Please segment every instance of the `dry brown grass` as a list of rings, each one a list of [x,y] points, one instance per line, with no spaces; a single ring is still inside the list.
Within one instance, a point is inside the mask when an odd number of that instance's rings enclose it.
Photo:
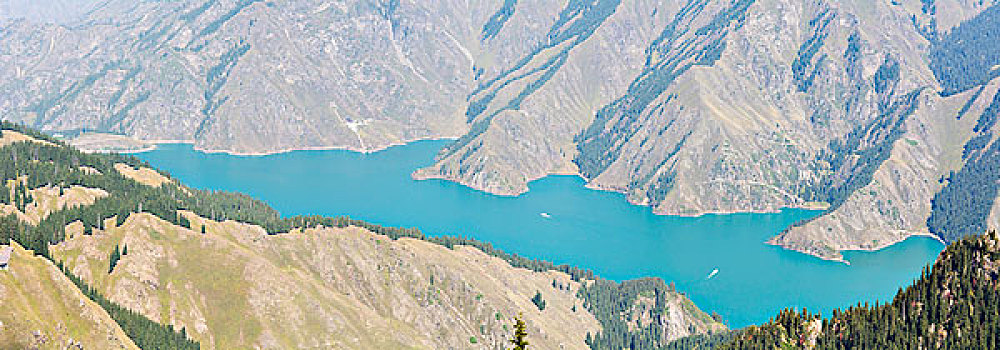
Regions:
[[[75,236],[51,250],[75,272],[117,302],[139,311],[153,319],[182,327],[206,349],[251,348],[304,348],[387,349],[492,348],[509,338],[512,314],[524,313],[534,349],[584,348],[586,332],[597,333],[599,325],[574,296],[579,285],[563,273],[549,272],[540,273],[512,267],[504,261],[468,247],[448,248],[422,241],[407,239],[395,241],[359,228],[322,228],[269,237],[260,227],[232,222],[215,222],[187,213],[194,230],[178,227],[149,214],[134,214],[120,227],[109,227],[107,231],[95,230],[94,236]],[[107,273],[108,254],[117,245],[128,245],[128,251],[111,275]],[[540,312],[529,299],[540,290],[549,306]],[[553,279],[569,289],[552,288]],[[203,224],[208,234],[199,233]]]
[[[154,187],[159,187],[166,183],[168,183],[172,181],[158,172],[152,169],[144,167],[137,169],[122,163],[118,163],[113,167],[124,176],[146,185]]]
[[[0,130],[0,147],[6,146],[13,143],[17,142],[26,141],[35,142],[43,144],[55,146],[51,142],[40,140],[34,138],[16,131],[10,130]]]

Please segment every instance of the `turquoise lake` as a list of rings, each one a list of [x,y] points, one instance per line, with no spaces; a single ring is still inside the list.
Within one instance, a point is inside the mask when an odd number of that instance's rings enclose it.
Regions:
[[[583,180],[574,176],[551,176],[531,183],[529,192],[517,197],[494,196],[445,180],[411,180],[412,171],[432,163],[435,153],[449,141],[422,141],[369,154],[346,151],[299,151],[267,156],[238,156],[197,152],[189,145],[166,145],[136,155],[195,188],[239,191],[263,199],[285,215],[314,214],[345,215],[383,225],[417,227],[429,235],[464,235],[491,243],[505,251],[589,269],[603,277],[618,280],[656,276],[673,283],[706,312],[718,312],[732,328],[763,323],[784,307],[806,308],[829,315],[832,309],[862,302],[889,301],[898,288],[909,284],[927,263],[932,263],[944,245],[930,238],[913,238],[878,252],[845,252],[852,265],[826,261],[762,243],[798,220],[819,214],[815,211],[787,209],[779,213],[708,215],[694,218],[654,215],[648,207],[630,205],[622,194],[587,189]],[[708,278],[715,268],[718,273]]]

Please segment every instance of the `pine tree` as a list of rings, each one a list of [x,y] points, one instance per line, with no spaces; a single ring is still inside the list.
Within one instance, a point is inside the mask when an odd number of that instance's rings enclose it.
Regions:
[[[546,303],[541,294],[540,291],[536,291],[536,295],[531,299],[532,301],[540,311],[544,310],[546,306]]]
[[[522,318],[523,315],[519,314],[518,316],[515,316],[514,334],[514,338],[510,341],[514,346],[513,350],[527,350],[529,344],[526,338],[527,336],[526,325]]]
[[[110,261],[109,265],[109,269],[108,274],[112,273],[116,265],[120,258],[121,254],[121,253],[117,244],[115,248],[110,255],[109,261]]]

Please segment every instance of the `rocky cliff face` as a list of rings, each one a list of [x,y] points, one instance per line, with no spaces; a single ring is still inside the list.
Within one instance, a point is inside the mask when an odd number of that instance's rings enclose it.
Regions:
[[[931,219],[956,206],[951,198],[982,181],[961,177],[990,165],[990,146],[966,155],[966,143],[987,144],[993,127],[976,121],[989,110],[999,60],[988,39],[996,32],[997,1],[963,0],[878,1],[698,0],[667,2],[641,0],[503,1],[392,1],[298,2],[211,0],[167,3],[112,1],[64,26],[25,20],[2,23],[0,71],[13,78],[0,82],[0,105],[5,117],[69,135],[85,130],[123,134],[146,140],[193,141],[199,149],[254,153],[309,148],[372,150],[416,139],[454,137],[432,165],[414,173],[417,178],[444,178],[498,194],[522,194],[530,181],[554,173],[581,174],[592,187],[615,190],[661,214],[695,215],[712,212],[769,211],[785,207],[828,208],[824,215],[777,236],[770,242],[835,260],[843,249],[878,249],[914,234],[932,233],[949,241],[960,224]],[[974,215],[975,225],[985,225],[988,213]],[[941,177],[957,173],[953,186]]]

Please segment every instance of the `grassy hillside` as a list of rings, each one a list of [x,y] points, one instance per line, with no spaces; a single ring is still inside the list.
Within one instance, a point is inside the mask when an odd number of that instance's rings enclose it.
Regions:
[[[109,315],[99,306],[84,296],[70,280],[53,264],[45,258],[37,256],[14,243],[9,270],[0,270],[0,335],[0,349],[65,349],[80,346],[87,349],[138,349]]]
[[[223,349],[259,347],[268,348],[464,348],[502,344],[510,335],[511,316],[522,312],[532,330],[531,339],[538,349],[557,349],[559,343],[576,348],[584,347],[585,334],[601,330],[597,320],[581,306],[575,294],[580,285],[563,272],[535,272],[514,268],[501,260],[464,246],[455,249],[408,238],[396,240],[358,228],[319,228],[279,235],[268,235],[255,226],[233,222],[216,222],[185,213],[195,229],[185,229],[145,213],[132,215],[121,225],[74,237],[52,248],[52,254],[111,298],[158,321],[184,329],[205,348]],[[109,275],[109,254],[116,246],[128,248]],[[529,301],[536,292],[541,292],[548,306],[542,312]]]

